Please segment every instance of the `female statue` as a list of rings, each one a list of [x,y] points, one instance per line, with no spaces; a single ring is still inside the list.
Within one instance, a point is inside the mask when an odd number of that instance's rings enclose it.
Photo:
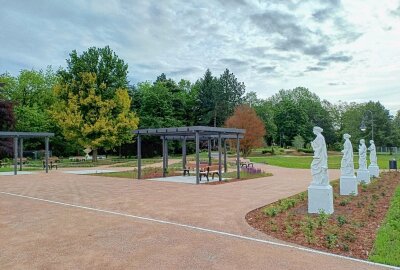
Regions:
[[[365,140],[363,139],[360,140],[359,151],[359,170],[367,170],[367,148],[365,144]]]
[[[373,165],[377,165],[377,158],[375,145],[373,140],[370,140],[370,147],[368,149],[370,152],[370,164]]]
[[[313,132],[317,137],[312,141],[311,145],[314,151],[313,160],[311,164],[311,168],[313,179],[311,184],[322,185],[328,185],[329,183],[328,175],[327,170],[328,170],[327,153],[326,145],[324,137],[321,133],[323,129],[319,127],[314,127]]]
[[[350,140],[348,140],[352,137],[347,133],[342,136],[345,140],[344,145],[344,149],[342,150],[343,156],[341,162],[341,172],[342,176],[354,176],[354,172],[353,153],[353,148]]]

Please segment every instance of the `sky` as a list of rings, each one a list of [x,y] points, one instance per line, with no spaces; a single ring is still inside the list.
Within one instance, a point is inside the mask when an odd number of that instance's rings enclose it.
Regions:
[[[380,101],[393,114],[400,109],[400,0],[304,0],[300,1],[290,0],[279,1],[237,0],[178,1],[170,0],[155,1],[81,0],[12,0],[0,0],[0,74],[7,72],[16,76],[21,69],[45,69],[49,64],[56,68],[66,66],[66,60],[72,50],[83,51],[92,46],[101,47],[108,45],[129,65],[129,79],[132,84],[143,81],[154,81],[162,72],[175,80],[186,79],[193,82],[203,76],[207,67],[217,77],[227,68],[246,84],[246,92],[253,91],[261,98],[267,98],[282,89],[292,89],[298,86],[306,87],[323,99],[333,102],[343,101],[352,102]]]

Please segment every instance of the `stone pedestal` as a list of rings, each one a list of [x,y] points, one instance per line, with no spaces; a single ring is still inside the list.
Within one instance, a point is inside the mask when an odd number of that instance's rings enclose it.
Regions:
[[[371,164],[368,168],[369,172],[371,177],[379,177],[379,167],[377,165],[373,165]]]
[[[371,183],[370,182],[370,174],[368,170],[358,170],[357,173],[357,179],[359,183],[363,182],[367,184]]]
[[[340,195],[358,195],[358,182],[356,176],[341,176],[340,179]]]
[[[308,213],[319,213],[323,211],[328,214],[332,214],[334,212],[333,201],[333,195],[332,186],[330,185],[324,186],[326,185],[310,185],[308,188]]]

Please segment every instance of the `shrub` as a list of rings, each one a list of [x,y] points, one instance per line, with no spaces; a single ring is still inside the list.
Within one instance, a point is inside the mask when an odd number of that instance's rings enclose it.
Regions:
[[[323,227],[327,222],[329,218],[329,214],[326,214],[322,209],[319,213],[317,220],[318,224],[319,227]]]
[[[328,233],[327,233],[324,238],[326,242],[326,246],[328,249],[332,249],[335,245],[337,241],[337,236],[336,234]]]
[[[297,149],[298,150],[303,148],[305,143],[305,141],[302,136],[298,135],[297,135],[293,138],[292,143],[293,147]]]
[[[347,223],[347,219],[343,216],[338,216],[337,219],[338,225],[341,227],[345,224]]]

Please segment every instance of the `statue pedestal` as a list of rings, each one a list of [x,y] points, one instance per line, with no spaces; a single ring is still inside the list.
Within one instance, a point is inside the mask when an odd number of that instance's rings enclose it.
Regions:
[[[333,195],[332,186],[330,185],[325,186],[319,185],[310,185],[308,188],[308,213],[319,213],[323,211],[328,214],[332,214],[334,212],[333,201]]]
[[[373,165],[371,164],[368,168],[369,172],[371,177],[379,177],[379,169],[378,165]]]
[[[358,195],[358,182],[356,176],[341,176],[340,179],[340,195]]]
[[[362,182],[366,183],[367,184],[371,183],[370,182],[370,174],[368,170],[358,170],[357,173],[357,179],[359,183]]]

